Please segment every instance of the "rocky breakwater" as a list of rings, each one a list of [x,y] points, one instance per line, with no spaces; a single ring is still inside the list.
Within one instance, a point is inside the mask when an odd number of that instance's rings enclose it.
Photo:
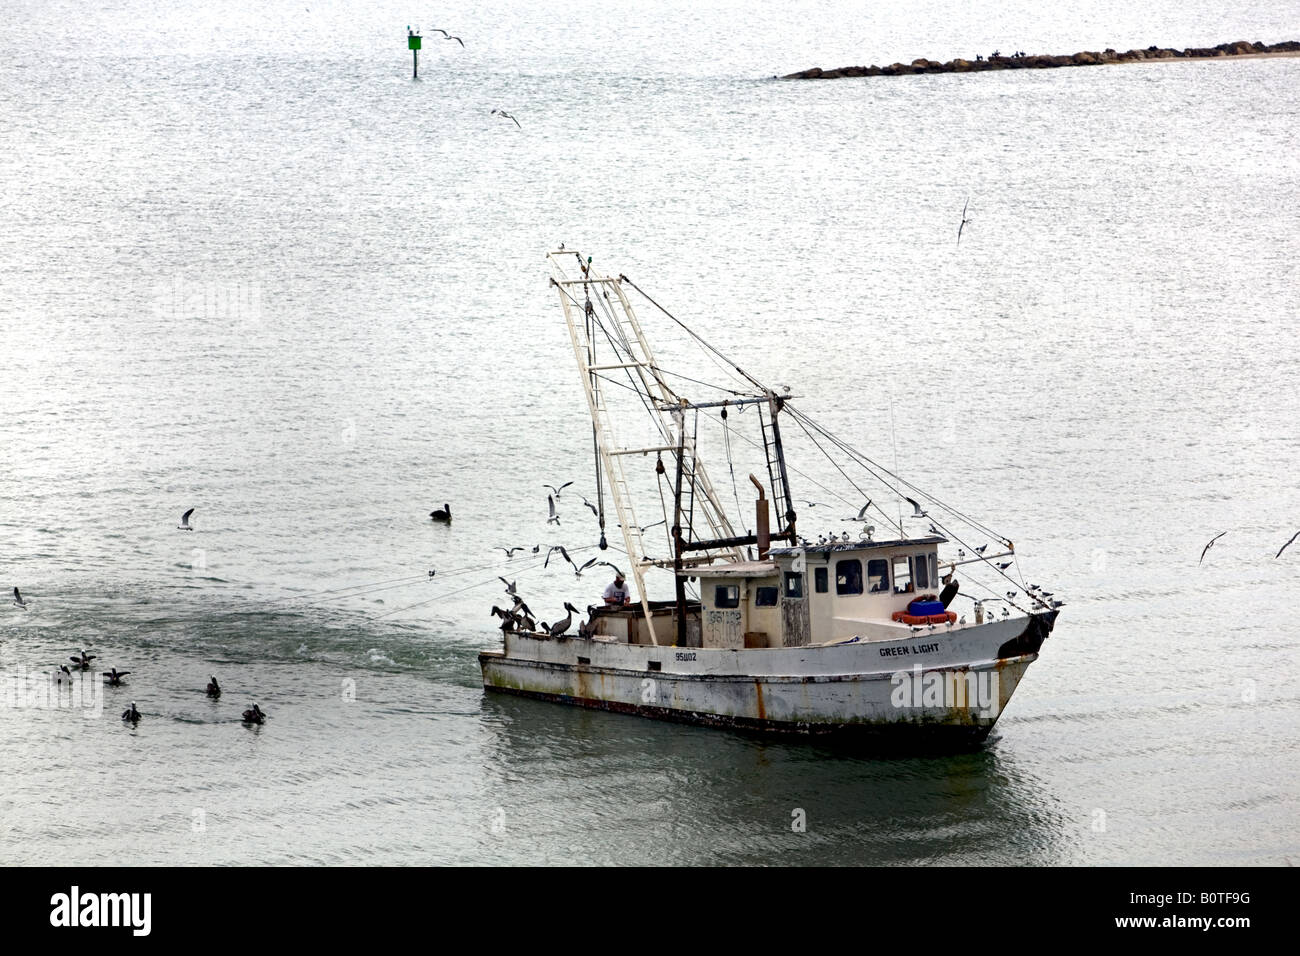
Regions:
[[[1153,46],[1120,53],[1111,48],[1100,52],[1084,51],[1069,55],[1032,55],[1019,52],[1009,55],[995,51],[987,57],[980,55],[971,60],[959,58],[944,62],[920,58],[908,64],[896,63],[886,66],[853,66],[827,70],[813,68],[786,75],[781,79],[830,79],[848,77],[909,75],[931,73],[965,73],[1002,70],[1035,69],[1127,63],[1150,60],[1207,59],[1237,56],[1300,55],[1300,41],[1287,41],[1270,45],[1257,42],[1238,41],[1207,48],[1188,48],[1180,50]]]

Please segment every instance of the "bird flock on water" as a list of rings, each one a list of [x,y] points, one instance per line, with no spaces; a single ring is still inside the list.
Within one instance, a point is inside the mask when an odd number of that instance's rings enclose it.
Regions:
[[[67,664],[60,664],[50,676],[56,685],[70,684],[74,679],[74,675],[92,671],[92,662],[100,656],[88,653],[85,649],[79,649],[77,653],[70,656],[71,667]],[[133,672],[125,670],[119,671],[115,666],[100,674],[105,686],[116,688],[129,686],[125,679]],[[252,702],[250,707],[242,712],[242,722],[247,725],[262,725],[268,717],[257,702]],[[135,727],[144,717],[134,700],[122,713],[122,721]],[[215,701],[220,699],[222,691],[216,677],[212,676],[205,689],[205,696]],[[15,586],[12,591],[13,599],[12,605],[21,610],[31,610],[31,604],[22,594],[19,587]],[[196,509],[192,507],[183,512],[177,530],[193,532],[195,529],[190,520]]]

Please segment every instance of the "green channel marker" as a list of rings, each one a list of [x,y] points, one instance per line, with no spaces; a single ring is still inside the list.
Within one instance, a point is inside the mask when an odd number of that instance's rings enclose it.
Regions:
[[[412,51],[413,57],[413,79],[418,79],[418,53],[422,45],[422,36],[412,31],[408,24],[408,48]]]

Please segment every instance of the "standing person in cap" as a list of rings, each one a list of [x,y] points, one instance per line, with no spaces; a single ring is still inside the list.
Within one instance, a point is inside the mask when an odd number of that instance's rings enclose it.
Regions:
[[[625,584],[625,580],[621,572],[617,572],[614,581],[606,587],[603,596],[606,605],[615,606],[622,606],[628,604],[630,600],[630,594]]]

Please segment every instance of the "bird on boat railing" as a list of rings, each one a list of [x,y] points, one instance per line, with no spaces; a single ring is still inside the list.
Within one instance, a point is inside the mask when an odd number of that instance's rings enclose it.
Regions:
[[[568,630],[572,623],[573,615],[581,612],[569,602],[565,602],[563,606],[569,613],[564,619],[550,626],[548,632],[551,637],[558,637]]]

